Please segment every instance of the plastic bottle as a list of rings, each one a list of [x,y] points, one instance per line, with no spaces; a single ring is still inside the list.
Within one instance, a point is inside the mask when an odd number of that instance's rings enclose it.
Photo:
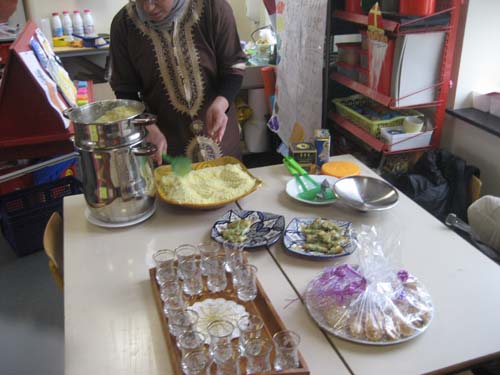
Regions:
[[[73,10],[73,30],[74,34],[81,36],[85,35],[84,34],[84,32],[83,21],[79,10],[75,10],[74,12]]]
[[[63,29],[63,34],[71,36],[73,33],[73,26],[71,18],[68,11],[63,11],[62,23]]]
[[[63,35],[63,29],[61,20],[58,12],[53,12],[52,15],[51,23],[52,27],[52,33],[54,37],[59,37]]]
[[[84,27],[84,32],[85,36],[95,36],[94,20],[93,19],[90,9],[84,9],[83,23]]]

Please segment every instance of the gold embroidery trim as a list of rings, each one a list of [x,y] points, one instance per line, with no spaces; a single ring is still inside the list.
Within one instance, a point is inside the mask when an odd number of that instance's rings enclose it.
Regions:
[[[141,33],[149,38],[153,44],[156,60],[164,88],[171,104],[176,110],[193,118],[197,116],[204,102],[204,93],[205,85],[201,71],[199,54],[195,47],[193,33],[194,27],[200,19],[204,10],[204,0],[190,0],[186,7],[184,12],[174,24],[173,31],[157,31],[146,26],[138,17],[132,3],[127,4],[127,14]]]

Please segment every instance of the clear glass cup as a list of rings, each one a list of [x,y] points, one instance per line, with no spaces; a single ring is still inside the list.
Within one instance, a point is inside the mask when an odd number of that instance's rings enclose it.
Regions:
[[[272,348],[272,345],[268,339],[260,337],[258,338],[253,338],[246,341],[245,356],[247,360],[246,369],[246,374],[253,374],[258,373],[267,372],[271,370],[271,363],[270,356]]]
[[[240,354],[239,350],[230,343],[222,343],[218,344],[214,347],[212,356],[217,366],[216,375],[240,375]]]
[[[207,328],[207,332],[209,336],[209,352],[213,357],[214,349],[217,345],[230,344],[231,342],[233,332],[235,327],[230,321],[222,320],[216,320],[209,324]]]
[[[225,290],[227,286],[227,280],[225,268],[225,259],[224,255],[217,255],[206,258],[207,284],[208,290],[212,292],[219,292]]]
[[[211,364],[211,360],[208,354],[206,349],[202,349],[194,350],[187,353],[183,356],[181,362],[181,366],[182,370],[185,375],[206,375],[207,371]]]
[[[170,249],[162,249],[155,252],[152,257],[156,267],[157,274],[157,276],[160,269],[165,269],[170,270],[175,266],[175,262],[176,258],[175,251]]]
[[[162,268],[158,268],[156,272],[156,279],[157,283],[161,286],[163,284],[169,281],[177,280],[178,278],[177,271],[177,267],[174,265]]]
[[[181,352],[182,356],[184,356],[190,352],[203,349],[205,344],[206,337],[201,332],[197,331],[187,331],[177,337],[177,340],[176,344],[178,348]]]
[[[234,268],[238,267],[241,264],[243,264],[243,257],[244,243],[235,243],[231,241],[225,240],[223,245],[226,261],[225,267],[227,272],[232,272]]]
[[[180,291],[182,290],[181,285],[177,279],[175,280],[166,282],[160,285],[160,297],[163,302],[171,298],[178,296]]]
[[[184,295],[180,289],[179,289],[178,293],[174,295],[170,296],[164,300],[163,301],[164,305],[163,306],[163,311],[166,317],[169,318],[171,310],[175,310],[184,309],[187,307],[186,299],[185,301]]]
[[[236,277],[237,278],[236,289],[238,299],[245,302],[249,301],[254,300],[257,295],[257,281],[256,277],[257,273],[257,268],[253,265],[249,264],[245,264],[238,268],[238,271]]]
[[[169,330],[171,334],[177,337],[186,332],[193,331],[195,330],[195,327],[198,320],[198,315],[195,311],[183,308],[179,309],[173,309],[169,310],[168,321]]]
[[[196,246],[188,244],[182,244],[175,248],[175,256],[177,260],[178,268],[178,275],[180,279],[184,278],[182,274],[182,272],[179,267],[180,263],[186,260],[191,259],[199,259],[200,254],[198,249]]]
[[[237,324],[240,334],[239,338],[240,350],[245,351],[246,344],[247,340],[261,338],[264,325],[264,323],[261,317],[257,315],[245,315],[238,320]]]
[[[196,258],[187,258],[179,262],[179,267],[180,272],[183,277],[182,290],[183,288],[184,293],[190,296],[197,295],[201,294],[203,290],[203,282],[201,270],[200,265],[200,259]]]
[[[206,262],[209,257],[223,254],[221,246],[218,242],[212,241],[207,241],[202,243],[198,244],[198,249],[200,253],[201,261],[201,269],[204,276],[208,275],[206,267]]]
[[[300,336],[296,333],[289,330],[279,331],[273,335],[273,340],[275,351],[274,369],[277,371],[281,371],[286,369],[299,368],[298,346],[300,342]]]

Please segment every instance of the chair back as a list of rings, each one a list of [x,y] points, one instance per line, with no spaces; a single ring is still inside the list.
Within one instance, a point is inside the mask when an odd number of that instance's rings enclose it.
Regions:
[[[479,177],[474,176],[473,174],[471,177],[469,189],[470,189],[470,197],[471,203],[473,203],[481,197],[482,182]]]
[[[49,258],[49,267],[56,281],[61,288],[63,288],[63,223],[61,215],[57,212],[54,212],[50,217],[45,228],[43,239],[43,244],[45,252]]]

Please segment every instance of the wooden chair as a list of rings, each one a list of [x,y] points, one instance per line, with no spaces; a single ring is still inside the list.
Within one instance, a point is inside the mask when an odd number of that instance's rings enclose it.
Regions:
[[[61,215],[57,212],[54,212],[49,219],[45,228],[43,239],[43,244],[45,252],[49,258],[48,265],[49,263],[49,268],[55,280],[61,289],[64,289],[63,272],[63,223]]]
[[[472,175],[469,187],[471,203],[475,202],[475,201],[481,197],[482,182],[479,177],[477,177],[474,175]]]

